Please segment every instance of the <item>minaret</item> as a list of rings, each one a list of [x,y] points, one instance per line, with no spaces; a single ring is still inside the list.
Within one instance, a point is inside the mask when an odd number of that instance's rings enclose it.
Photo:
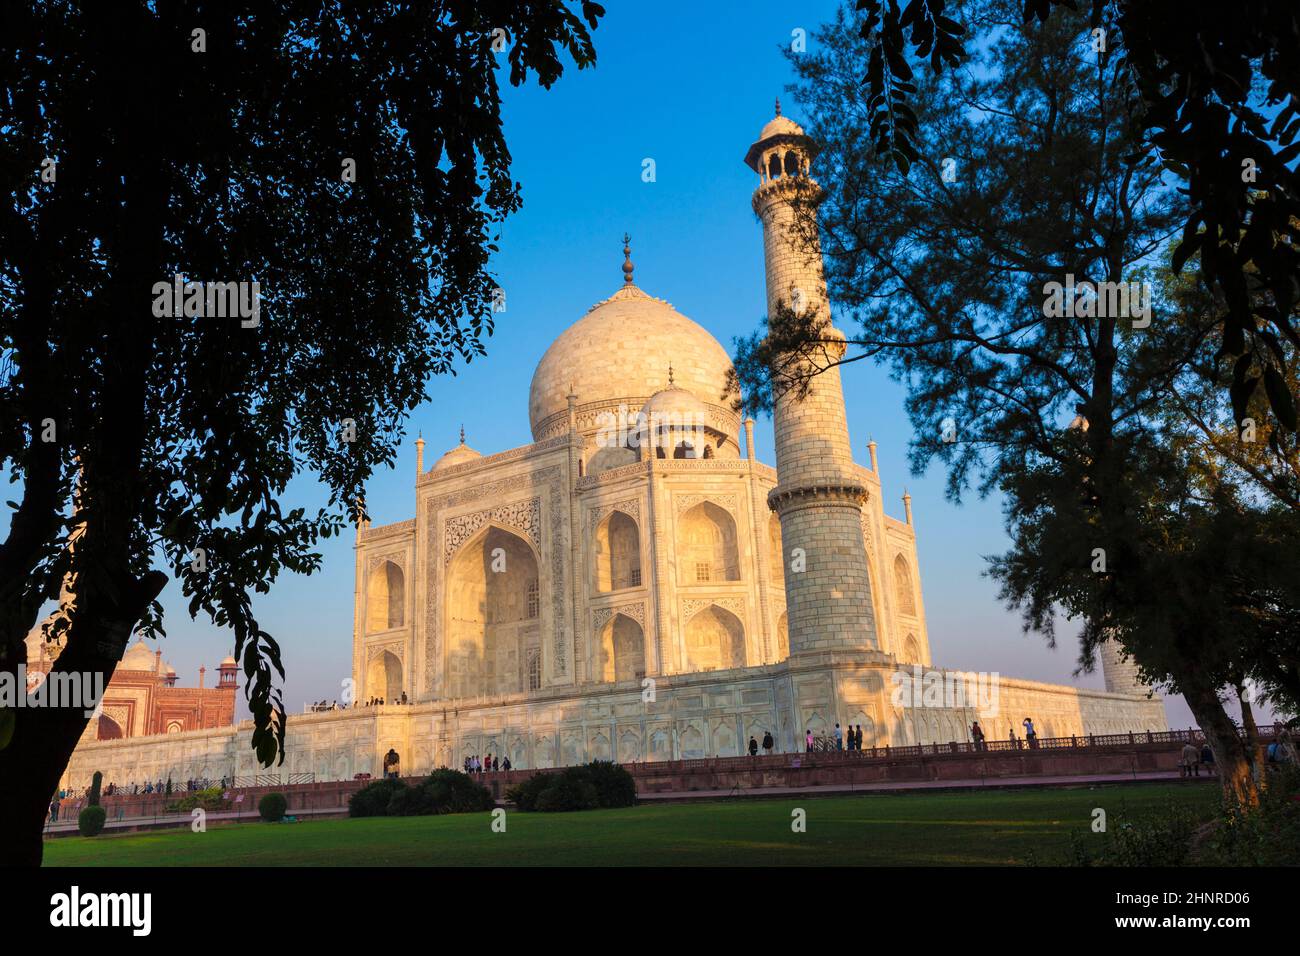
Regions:
[[[867,492],[853,464],[839,369],[833,365],[813,378],[807,396],[784,395],[776,399],[774,414],[778,484],[768,495],[768,504],[780,517],[784,556],[790,655],[831,650],[878,651],[861,515]],[[797,216],[817,198],[820,187],[810,177],[810,165],[820,148],[796,123],[781,115],[778,99],[776,113],[747,152],[744,162],[761,177],[751,203],[763,227],[768,313],[774,321],[782,304],[802,313],[812,309],[824,320],[827,343],[816,364],[822,367],[844,355],[843,335],[832,327],[817,231],[796,227]],[[800,571],[796,549],[801,549],[806,566]]]

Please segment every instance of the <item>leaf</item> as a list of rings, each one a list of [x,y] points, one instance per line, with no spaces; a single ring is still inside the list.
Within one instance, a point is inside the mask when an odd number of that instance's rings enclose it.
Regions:
[[[1284,427],[1292,431],[1297,429],[1297,419],[1295,405],[1289,388],[1284,378],[1274,365],[1270,365],[1265,368],[1264,375],[1265,390],[1272,410]]]

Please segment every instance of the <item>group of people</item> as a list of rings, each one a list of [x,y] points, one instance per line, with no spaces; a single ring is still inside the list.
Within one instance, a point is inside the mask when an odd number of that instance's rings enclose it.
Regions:
[[[848,725],[847,730],[836,722],[833,731],[834,750],[839,751],[861,751],[863,747],[863,731],[861,725]],[[807,729],[805,735],[805,746],[806,752],[813,752],[816,748],[816,738],[811,729]]]
[[[484,758],[477,755],[467,756],[464,761],[464,773],[477,773],[503,771],[508,771],[512,769],[509,757],[502,758],[498,755],[487,754]]]
[[[772,754],[775,744],[774,739],[770,731],[765,731],[762,742],[762,748],[766,756]],[[758,741],[751,735],[748,746],[750,757],[757,756],[759,745]]]
[[[399,698],[395,698],[390,701],[383,697],[373,697],[359,705],[364,707],[392,705],[406,705],[410,703],[406,693],[402,692]]]

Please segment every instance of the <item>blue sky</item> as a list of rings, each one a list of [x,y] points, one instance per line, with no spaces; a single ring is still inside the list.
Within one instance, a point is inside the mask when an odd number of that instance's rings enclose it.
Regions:
[[[375,524],[408,519],[414,515],[415,432],[424,432],[427,465],[455,443],[462,422],[471,446],[487,454],[529,443],[528,388],[534,367],[551,340],[621,284],[622,234],[630,232],[638,286],[704,325],[730,350],[733,338],[756,329],[766,306],[760,229],[749,206],[756,178],[741,160],[781,94],[796,122],[800,118],[784,88],[794,79],[782,52],[800,27],[809,35],[833,14],[834,3],[614,4],[595,34],[598,66],[580,73],[572,69],[548,92],[532,86],[506,93],[505,123],[515,179],[523,184],[524,209],[505,224],[495,267],[507,300],[485,358],[431,383],[428,401],[417,413],[395,470],[375,477],[368,498]],[[867,440],[877,440],[887,512],[901,516],[904,488],[912,494],[926,609],[935,661],[941,665],[1071,684],[1076,650],[1073,639],[1050,651],[1040,636],[1022,634],[1017,615],[1000,607],[993,582],[983,577],[984,557],[1006,549],[998,500],[946,503],[941,470],[914,477],[907,470],[906,449],[910,436],[902,387],[890,381],[884,369],[865,363],[845,368],[844,381],[851,435],[859,462],[867,460]],[[353,590],[352,535],[324,543],[324,569],[310,578],[281,577],[269,595],[256,598],[263,626],[279,639],[287,669],[286,706],[295,713],[309,700],[337,698],[350,669]],[[231,636],[202,620],[191,622],[175,583],[164,591],[169,636],[163,651],[187,685],[195,683],[199,664],[213,665],[230,650]],[[290,488],[291,504],[313,506],[324,500],[313,480],[301,479]],[[760,459],[773,463],[771,420],[761,420],[755,429]],[[1167,703],[1172,725],[1189,726],[1191,715],[1180,700]],[[642,181],[643,160],[654,159],[657,181]],[[1082,686],[1101,686],[1100,673],[1077,679]]]

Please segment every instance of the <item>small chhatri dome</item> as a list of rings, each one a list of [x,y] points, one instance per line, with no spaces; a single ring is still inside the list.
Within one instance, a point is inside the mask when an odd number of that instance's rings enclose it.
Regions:
[[[136,642],[126,651],[121,662],[121,667],[126,670],[145,671],[154,671],[156,664],[154,652],[147,646],[143,638],[138,638]]]
[[[464,428],[462,424],[460,431],[460,443],[443,455],[435,464],[431,470],[435,471],[482,458],[482,454],[466,445]]]
[[[814,140],[806,134],[801,126],[782,114],[779,99],[776,104],[774,117],[764,125],[756,140],[749,148],[744,160],[746,165],[757,172],[762,172],[761,158],[763,154],[775,146],[782,145],[798,146],[810,161],[821,150]]]
[[[233,656],[228,655],[219,665],[220,669],[223,669],[231,667],[237,667],[237,662]]]
[[[643,407],[642,412],[651,427],[667,426],[682,428],[708,427],[708,408],[694,393],[684,388],[671,386],[653,394]]]

